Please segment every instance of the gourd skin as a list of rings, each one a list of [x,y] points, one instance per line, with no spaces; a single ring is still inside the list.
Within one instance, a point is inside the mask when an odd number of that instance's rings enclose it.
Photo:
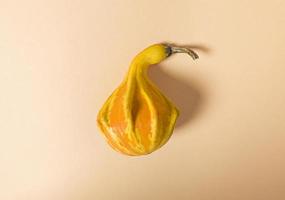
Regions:
[[[113,149],[124,154],[135,156],[148,154],[156,150],[165,144],[172,134],[176,120],[179,114],[178,110],[173,103],[172,104],[148,78],[147,73],[149,66],[159,63],[165,59],[172,53],[169,46],[162,44],[156,44],[147,48],[140,53],[133,59],[126,77],[120,85],[107,100],[101,109],[98,115],[97,120],[98,125],[107,141]]]

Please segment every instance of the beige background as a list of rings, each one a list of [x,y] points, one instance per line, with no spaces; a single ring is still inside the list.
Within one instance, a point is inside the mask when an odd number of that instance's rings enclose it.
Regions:
[[[285,0],[230,1],[226,0],[135,1],[131,0],[91,1],[45,0],[7,1],[1,0],[0,5],[0,135],[0,200],[124,200],[128,199],[151,200],[163,199],[196,200],[285,200],[285,105]],[[146,157],[127,157],[114,152],[105,142],[96,126],[95,120],[98,110],[111,92],[121,81],[133,56],[148,45],[163,41],[168,41],[195,46],[201,60],[194,62],[185,55],[176,55],[151,70],[151,77],[182,111],[172,138],[163,148]]]

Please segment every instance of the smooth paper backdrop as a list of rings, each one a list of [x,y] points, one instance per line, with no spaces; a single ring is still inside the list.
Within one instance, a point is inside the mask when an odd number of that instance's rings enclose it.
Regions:
[[[171,199],[188,200],[285,200],[285,163],[284,159],[285,147],[285,2],[281,0],[257,0],[247,1],[217,0],[213,1],[201,0],[154,1],[148,0],[133,1],[129,0],[71,0],[47,0],[5,1],[1,0],[0,5],[0,200],[124,200],[128,199],[145,200]],[[150,77],[181,110],[181,115],[171,139],[164,147],[150,155],[142,157],[129,157],[118,154],[107,145],[96,126],[96,114],[106,99],[122,80],[133,57],[148,45],[166,41],[191,46],[200,54],[200,59],[194,62],[186,55],[176,55],[150,70]]]

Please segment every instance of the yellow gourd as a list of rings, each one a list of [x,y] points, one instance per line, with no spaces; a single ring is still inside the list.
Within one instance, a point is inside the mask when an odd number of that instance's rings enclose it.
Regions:
[[[140,53],[133,59],[126,77],[120,85],[107,100],[101,109],[98,115],[97,120],[98,125],[107,141],[113,149],[124,154],[136,156],[148,154],[159,148],[166,143],[172,134],[176,120],[179,114],[178,110],[173,103],[171,103],[147,77],[147,70],[149,66],[159,63],[174,53],[187,53],[194,59],[198,58],[198,54],[187,48],[174,46],[169,44],[156,44],[147,48]]]

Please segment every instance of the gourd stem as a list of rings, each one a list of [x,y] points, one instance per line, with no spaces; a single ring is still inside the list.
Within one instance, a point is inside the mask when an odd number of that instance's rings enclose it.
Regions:
[[[197,59],[199,58],[198,54],[189,48],[187,47],[183,47],[175,46],[171,44],[167,44],[167,45],[170,49],[170,55],[176,53],[186,53],[190,56],[191,56],[193,60]]]

